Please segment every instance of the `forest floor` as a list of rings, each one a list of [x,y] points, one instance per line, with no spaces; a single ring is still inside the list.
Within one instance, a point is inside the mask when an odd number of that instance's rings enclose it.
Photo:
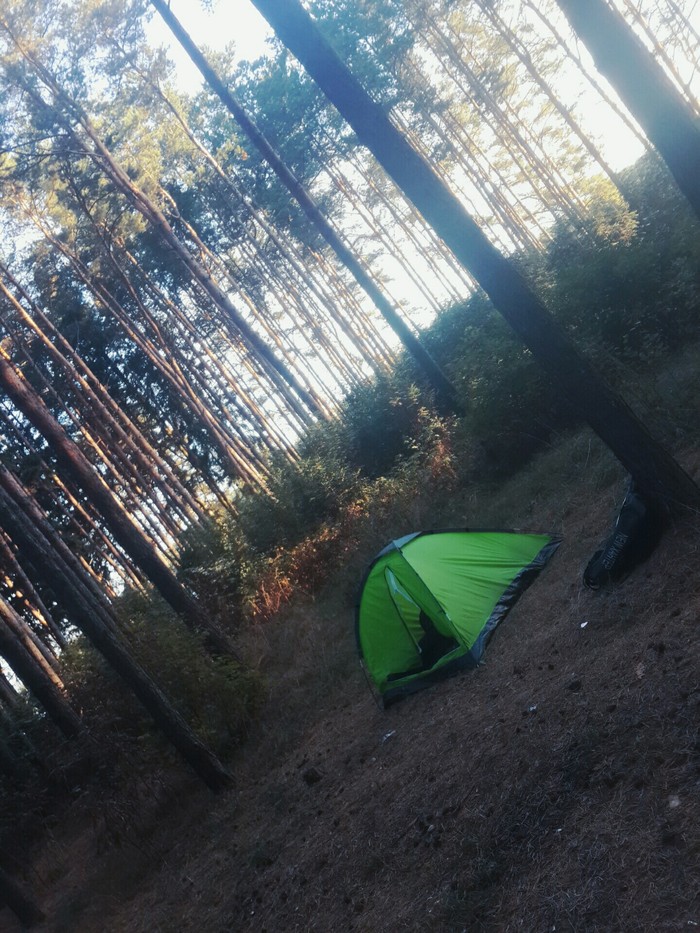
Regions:
[[[313,601],[291,606],[248,645],[268,668],[270,686],[266,708],[234,762],[235,790],[217,798],[185,779],[160,808],[117,844],[104,845],[104,833],[65,817],[36,862],[34,888],[48,917],[45,933],[284,931],[397,931],[685,931],[700,927],[700,529],[696,519],[674,523],[651,558],[621,583],[594,594],[580,582],[586,561],[609,531],[624,491],[622,475],[596,443],[581,435],[544,456],[497,492],[470,489],[451,500],[431,526],[515,527],[563,534],[564,543],[544,573],[524,595],[488,647],[484,666],[409,698],[386,712],[378,709],[354,659],[352,606],[357,579],[333,579]],[[689,473],[700,479],[700,450],[681,457]],[[19,929],[3,910],[0,930]],[[428,521],[428,502],[417,519]]]

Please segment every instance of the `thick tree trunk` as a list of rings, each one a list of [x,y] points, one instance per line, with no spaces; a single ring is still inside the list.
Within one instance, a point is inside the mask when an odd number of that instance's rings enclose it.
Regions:
[[[372,100],[326,42],[313,20],[296,0],[288,0],[281,5],[273,0],[252,0],[280,38],[314,78],[360,138],[489,295],[496,306],[563,392],[578,415],[589,423],[648,494],[661,498],[670,506],[700,507],[700,490],[663,447],[654,440],[621,398],[614,394],[576,349],[513,265],[492,246],[473,219],[389,120],[383,109]]]
[[[72,586],[70,569],[42,534],[13,503],[4,491],[0,488],[0,525],[5,528],[22,553],[35,556],[37,573],[44,584],[52,589],[70,613],[72,619],[138,698],[163,733],[202,779],[212,790],[218,791],[230,786],[231,776],[212,752],[195,734],[152,679],[132,657],[115,633],[102,623],[92,604],[84,599],[79,589]]]
[[[4,350],[0,347],[0,385],[15,404],[49,443],[60,466],[91,499],[115,538],[166,600],[183,618],[186,624],[204,633],[213,650],[236,658],[236,654],[228,639],[212,622],[193,596],[186,592],[173,573],[158,555],[153,546],[127,513],[77,446],[68,436],[24,378],[20,375],[7,356]]]
[[[551,21],[540,9],[538,3],[531,0],[521,0],[523,7],[527,8],[546,29],[551,35],[557,46],[575,66],[583,78],[596,92],[611,110],[616,114],[626,127],[645,148],[649,148],[648,141],[624,107],[619,106],[609,93],[597,79],[593,71],[585,67],[577,50],[573,49]]]
[[[700,219],[700,121],[651,54],[627,25],[622,17],[602,0],[556,0],[572,26],[589,50],[599,71],[608,79],[645,131],[649,139],[666,162],[678,185],[687,198],[696,214]]]
[[[158,11],[202,74],[205,80],[233,116],[304,211],[307,216],[339,259],[348,269],[407,349],[414,357],[429,381],[445,404],[454,411],[464,410],[452,385],[404,321],[364,269],[355,254],[349,249],[324,216],[309,194],[279,156],[215,72],[174,15],[167,4],[161,0],[150,0]]]
[[[673,55],[664,47],[664,43],[660,41],[657,32],[635,3],[625,0],[625,5],[640,28],[650,43],[655,56],[661,61],[684,95],[686,101],[696,116],[700,118],[700,111],[691,84],[685,80],[677,66]],[[696,46],[692,52],[697,53]]]

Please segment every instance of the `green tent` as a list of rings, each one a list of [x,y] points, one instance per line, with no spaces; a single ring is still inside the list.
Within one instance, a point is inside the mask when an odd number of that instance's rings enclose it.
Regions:
[[[362,586],[356,612],[356,632],[359,651],[369,677],[381,695],[385,706],[442,678],[479,664],[490,635],[559,547],[560,539],[550,534],[525,534],[512,531],[453,531],[418,532],[393,541],[380,552],[369,567]]]

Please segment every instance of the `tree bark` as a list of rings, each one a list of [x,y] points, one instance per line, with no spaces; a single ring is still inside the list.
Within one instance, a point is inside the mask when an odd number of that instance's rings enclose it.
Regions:
[[[569,128],[577,137],[582,145],[624,196],[624,183],[619,174],[612,169],[602,153],[587,133],[583,130],[574,116],[572,110],[563,103],[535,66],[528,51],[506,22],[500,15],[495,5],[487,0],[477,0],[478,5],[504,38],[513,52],[524,66],[533,82],[551,103]]]
[[[677,86],[683,93],[686,101],[696,116],[700,116],[700,112],[690,83],[685,81],[676,65],[673,57],[664,46],[651,24],[634,3],[626,0],[625,5],[640,28],[651,44],[654,54],[665,66],[669,74],[675,81]]]
[[[0,672],[0,702],[3,703],[11,709],[16,709],[19,702],[19,696],[15,689],[4,674],[5,673]]]
[[[274,0],[252,0],[280,38],[314,78],[360,138],[489,295],[494,304],[567,397],[575,412],[592,426],[646,493],[663,500],[670,507],[700,508],[700,490],[664,448],[654,440],[626,404],[603,381],[572,344],[525,281],[514,265],[494,248],[465,209],[393,125],[381,107],[373,101],[328,44],[314,22],[297,0],[287,0],[282,6]]]
[[[4,620],[9,630],[22,647],[56,688],[62,692],[64,685],[59,673],[59,664],[58,659],[31,628],[27,622],[5,598],[0,595],[0,619]]]
[[[582,76],[601,98],[605,103],[619,118],[646,150],[650,147],[648,141],[628,112],[615,101],[597,79],[594,73],[584,65],[579,55],[567,42],[556,27],[533,0],[520,0],[523,4],[549,32],[557,46],[575,66]]]
[[[105,594],[95,574],[90,572],[89,565],[78,557],[67,545],[36,500],[7,468],[0,466],[0,487],[12,502],[15,510],[24,515],[26,519],[48,543],[52,551],[56,553],[62,562],[67,581],[72,591],[80,594],[82,600],[91,606],[91,611],[100,622],[114,632],[118,629],[118,620],[111,603]],[[25,552],[24,556],[28,563],[35,568],[36,558]]]
[[[588,48],[599,71],[608,79],[645,131],[649,139],[666,162],[679,187],[700,220],[700,121],[651,54],[627,25],[622,17],[602,0],[556,0],[573,28]]]
[[[6,539],[4,535],[0,534],[0,568],[5,570],[23,591],[25,604],[39,624],[43,626],[48,631],[58,647],[62,650],[66,645],[64,635],[27,575],[17,560],[10,544]]]

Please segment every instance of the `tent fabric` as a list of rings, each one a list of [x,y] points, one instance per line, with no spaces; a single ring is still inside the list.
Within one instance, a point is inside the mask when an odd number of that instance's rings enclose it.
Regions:
[[[555,552],[561,541],[555,535],[496,531],[451,530],[413,533],[389,543],[375,558],[365,576],[356,610],[356,632],[359,651],[370,680],[387,704],[437,680],[480,663],[489,636]]]

